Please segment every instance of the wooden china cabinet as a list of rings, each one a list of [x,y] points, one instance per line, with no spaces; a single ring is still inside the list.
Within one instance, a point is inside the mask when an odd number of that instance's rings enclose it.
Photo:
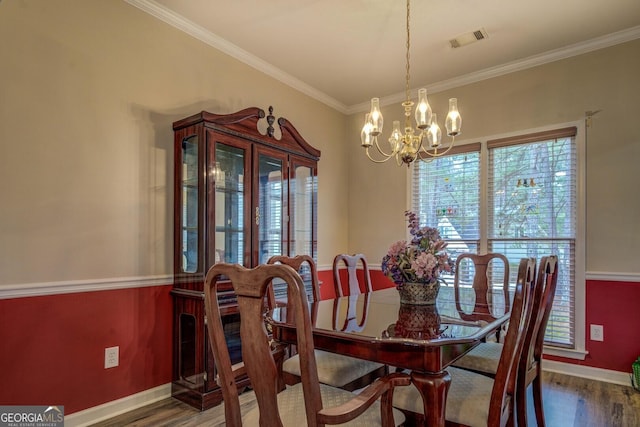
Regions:
[[[260,108],[249,108],[232,114],[222,115],[202,112],[173,123],[175,141],[174,226],[174,327],[172,395],[203,411],[222,402],[222,395],[216,383],[216,370],[206,331],[203,287],[205,274],[212,265],[219,262],[236,263],[251,267],[264,263],[273,255],[307,254],[316,257],[317,165],[321,152],[307,143],[288,120],[279,118],[274,129],[275,118],[271,106],[268,117]],[[225,315],[223,320],[234,363],[241,361],[241,343],[239,337],[239,317],[234,293],[229,283],[218,291],[218,299]],[[238,388],[249,384],[246,379],[238,382]]]

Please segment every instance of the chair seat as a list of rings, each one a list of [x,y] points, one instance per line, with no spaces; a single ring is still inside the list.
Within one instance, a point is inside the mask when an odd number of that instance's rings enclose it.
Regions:
[[[488,374],[493,376],[496,374],[503,347],[503,344],[494,342],[484,342],[475,347],[468,353],[453,364],[456,367]]]
[[[285,390],[278,394],[278,407],[282,421],[285,426],[289,426],[302,427],[307,425],[305,410],[304,396],[301,382],[292,386],[288,386]],[[345,403],[355,397],[353,393],[337,388],[320,384],[320,392],[324,408],[330,408]],[[356,426],[360,427],[380,426],[380,403],[376,402],[371,406],[365,412],[354,420],[348,423],[340,424],[342,426]],[[259,411],[257,405],[247,413],[243,420],[243,425],[248,426],[259,426]],[[396,427],[406,421],[403,413],[394,408],[393,414]]]
[[[451,377],[451,382],[447,397],[445,418],[448,421],[474,427],[487,426],[489,404],[494,384],[493,379],[476,373],[453,367],[447,369]],[[416,387],[412,385],[407,387],[399,387],[394,390],[393,406],[398,408],[416,413],[423,414],[423,401]]]
[[[384,366],[383,364],[378,363],[355,358],[348,356],[317,350],[316,349],[315,354],[317,365],[318,377],[320,382],[334,387],[342,387]],[[283,371],[299,377],[301,375],[299,358],[297,354],[283,362]]]

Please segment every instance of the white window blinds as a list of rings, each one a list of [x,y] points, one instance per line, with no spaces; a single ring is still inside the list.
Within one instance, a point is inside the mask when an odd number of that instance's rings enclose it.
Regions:
[[[548,132],[507,139],[488,141],[488,247],[490,251],[504,253],[511,261],[530,256],[540,260],[543,255],[558,254],[560,271],[554,303],[545,338],[548,344],[570,347],[574,347],[574,310],[575,298],[574,287],[576,220],[576,166],[575,127]]]
[[[574,328],[576,220],[576,128],[572,127],[515,137],[488,141],[485,148],[481,143],[454,147],[451,154],[427,163],[419,162],[413,168],[412,205],[423,225],[438,226],[443,238],[449,242],[448,248],[455,259],[461,252],[479,252],[482,247],[487,251],[503,253],[510,260],[511,283],[515,283],[519,258],[532,256],[539,260],[542,256],[555,254],[559,257],[560,271],[555,299],[546,334],[546,344],[574,349],[575,343]],[[481,156],[486,154],[488,160],[482,163]],[[480,218],[486,218],[486,224],[480,224]]]
[[[448,250],[454,259],[461,253],[478,251],[480,235],[479,205],[480,197],[480,144],[471,144],[451,149],[453,154],[433,159],[430,163],[418,162],[414,165],[413,175],[413,209],[418,215],[422,226],[437,226],[443,239],[448,242]],[[453,277],[444,276],[444,281],[452,284]]]

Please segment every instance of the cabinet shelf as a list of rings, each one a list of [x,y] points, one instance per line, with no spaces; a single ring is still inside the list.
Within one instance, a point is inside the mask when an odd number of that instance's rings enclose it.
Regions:
[[[244,229],[243,228],[233,227],[226,227],[216,226],[215,231],[219,233],[219,232],[232,233],[243,233],[244,231]]]

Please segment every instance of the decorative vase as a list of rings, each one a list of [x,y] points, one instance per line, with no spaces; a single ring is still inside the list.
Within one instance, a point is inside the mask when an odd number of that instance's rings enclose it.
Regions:
[[[426,305],[435,305],[438,294],[440,288],[440,284],[438,280],[434,280],[427,283],[405,283],[398,287],[401,304]]]

